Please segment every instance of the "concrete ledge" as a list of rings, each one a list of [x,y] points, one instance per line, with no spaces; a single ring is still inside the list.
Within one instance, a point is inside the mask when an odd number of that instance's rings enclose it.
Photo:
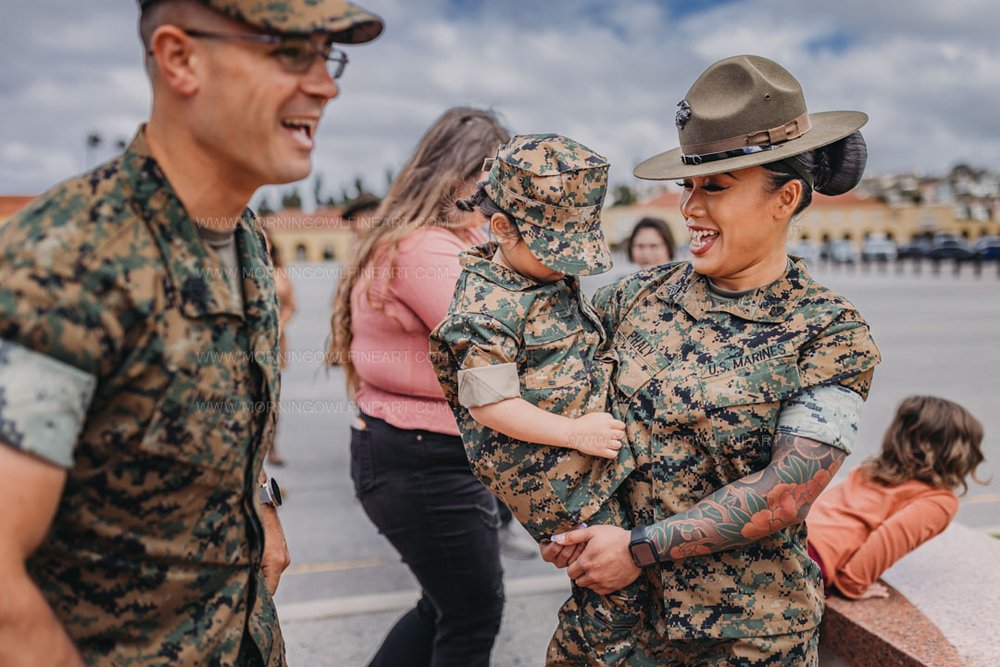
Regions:
[[[821,627],[821,652],[825,655],[832,653],[840,659],[840,663],[852,667],[962,667],[963,661],[958,652],[941,631],[901,594],[890,586],[890,598],[853,601],[837,596],[828,599]]]
[[[821,655],[827,665],[846,665],[850,667],[886,667],[915,665],[937,667],[995,667],[1000,664],[1000,637],[996,623],[1000,612],[1000,541],[982,532],[953,523],[946,531],[902,559],[885,573],[883,580],[890,588],[890,598],[852,601],[835,595],[828,600],[821,629]]]

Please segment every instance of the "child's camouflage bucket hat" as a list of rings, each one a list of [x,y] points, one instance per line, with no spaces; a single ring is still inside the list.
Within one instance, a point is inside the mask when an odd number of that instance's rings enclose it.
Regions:
[[[603,273],[611,268],[610,255],[601,226],[601,211],[606,193],[609,163],[606,158],[574,140],[555,134],[516,135],[506,144],[500,146],[495,158],[487,159],[483,169],[489,172],[485,185],[486,194],[502,209],[511,216],[528,247],[538,260],[551,270],[571,275],[589,275]]]

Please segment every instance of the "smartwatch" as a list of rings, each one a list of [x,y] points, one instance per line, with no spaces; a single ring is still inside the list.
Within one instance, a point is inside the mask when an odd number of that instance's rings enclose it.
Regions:
[[[276,509],[282,505],[282,498],[279,485],[274,477],[269,477],[266,482],[260,486],[259,497],[261,504],[270,505]]]
[[[659,559],[652,540],[647,536],[644,527],[634,527],[631,531],[631,538],[629,546],[631,557],[635,565],[641,568],[649,566],[658,563]]]

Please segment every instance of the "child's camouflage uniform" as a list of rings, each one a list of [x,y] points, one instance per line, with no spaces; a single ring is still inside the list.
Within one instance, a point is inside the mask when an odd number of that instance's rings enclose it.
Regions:
[[[607,340],[597,317],[581,294],[575,274],[607,270],[610,261],[600,228],[600,209],[606,188],[607,160],[583,146],[554,134],[516,137],[492,161],[486,189],[490,197],[506,211],[534,255],[549,268],[572,275],[553,283],[537,283],[490,260],[499,247],[493,242],[461,255],[463,269],[448,316],[431,334],[432,359],[445,394],[455,412],[472,469],[539,541],[584,522],[630,526],[614,493],[635,466],[630,447],[623,446],[616,461],[590,456],[574,450],[521,442],[484,427],[473,419],[467,409],[520,397],[546,411],[574,418],[590,412],[606,411],[612,358],[597,354]],[[633,629],[642,626],[648,615],[645,577],[609,598],[578,587],[560,614],[561,626],[586,629],[584,633],[558,633],[549,657],[559,654],[566,664],[632,664]]]

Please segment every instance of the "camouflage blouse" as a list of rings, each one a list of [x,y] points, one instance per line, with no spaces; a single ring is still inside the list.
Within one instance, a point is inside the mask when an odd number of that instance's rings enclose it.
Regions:
[[[650,525],[687,509],[721,487],[761,470],[769,463],[782,409],[813,387],[842,386],[863,400],[880,357],[867,325],[852,304],[811,280],[800,260],[778,281],[735,300],[716,299],[705,277],[695,273],[689,263],[673,263],[641,271],[599,291],[594,300],[619,361],[613,380],[616,414],[626,422],[628,439],[636,455],[636,468],[620,491],[636,525]],[[807,554],[804,523],[737,549],[655,565],[648,569],[662,592],[664,615],[661,626],[669,639],[716,638],[787,634],[811,628],[820,623],[823,591],[817,567]]]
[[[284,664],[284,650],[273,603],[260,574],[263,539],[257,483],[264,455],[274,437],[279,383],[276,350],[278,325],[272,270],[258,222],[246,211],[235,230],[245,304],[234,298],[218,255],[202,246],[192,221],[149,151],[142,131],[121,157],[50,190],[0,228],[0,441],[68,468],[68,478],[50,532],[28,563],[30,573],[88,665],[234,665],[247,628],[268,665]]]

